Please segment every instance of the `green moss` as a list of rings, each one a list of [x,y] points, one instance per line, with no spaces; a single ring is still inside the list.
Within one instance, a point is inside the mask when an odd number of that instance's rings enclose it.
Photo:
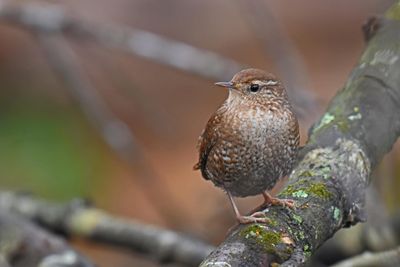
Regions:
[[[336,124],[340,130],[344,133],[348,131],[349,129],[349,125],[348,121],[344,118],[341,118],[336,121]]]
[[[328,112],[323,115],[325,116],[323,116],[318,124],[314,129],[314,131],[316,131],[333,121],[335,118],[336,117]]]
[[[293,232],[290,226],[288,226],[287,230],[289,233],[289,234],[293,236]]]
[[[328,190],[327,189],[325,184],[323,183],[315,183],[311,184],[309,189],[310,193],[323,199],[329,199],[332,195],[332,193]]]
[[[341,103],[342,100],[338,98],[334,103],[331,103],[329,111],[325,114],[317,125],[313,130],[313,134],[319,130],[327,125],[335,125],[341,132],[346,133],[350,130],[350,125],[352,121],[361,119],[362,115],[359,111],[359,107],[357,106],[350,108],[346,106]],[[346,99],[349,97],[355,97],[350,95],[350,90],[346,90],[341,94],[341,98]],[[350,113],[354,111],[351,115]]]
[[[297,237],[302,240],[306,239],[305,238],[305,235],[303,231],[299,231],[298,233],[297,231]]]
[[[305,171],[300,174],[300,176],[305,177],[310,177],[314,176],[312,172],[309,170]]]
[[[336,221],[339,220],[340,216],[340,210],[336,207],[334,207],[333,210],[333,217]]]
[[[305,250],[304,255],[306,258],[310,258],[312,254],[311,255],[311,251],[306,251]]]
[[[390,19],[399,20],[400,20],[400,1],[396,2],[398,3],[392,5],[390,9],[385,13],[385,17]]]
[[[267,229],[257,224],[253,224],[243,229],[239,236],[241,236],[247,239],[251,239],[262,245],[263,248],[269,253],[276,253],[275,247],[280,243],[281,243],[281,233],[270,230]]]
[[[289,195],[295,197],[301,198],[305,198],[309,196],[310,195],[321,198],[322,199],[329,199],[332,195],[332,193],[327,189],[325,184],[320,182],[308,182],[304,180],[302,180],[292,185],[287,186],[280,194],[283,195]]]
[[[315,131],[324,126],[330,124],[335,124],[338,128],[340,131],[345,132],[349,131],[350,127],[346,112],[347,111],[346,107],[340,106],[341,105],[336,105],[334,109],[324,115],[323,119],[324,118],[328,117],[330,119],[324,121],[322,120],[320,121],[326,123],[324,124],[321,123],[314,131]]]
[[[292,196],[295,197],[300,198],[304,198],[308,197],[308,193],[304,192],[306,191],[300,190],[298,191],[296,191],[292,193]]]
[[[299,224],[301,224],[303,222],[303,218],[301,216],[294,214],[292,214],[292,218]]]
[[[287,246],[284,251],[284,253],[288,255],[292,255],[294,251],[294,250],[292,246]]]
[[[328,165],[324,166],[321,166],[318,170],[318,175],[321,175],[324,179],[328,179],[332,176],[330,174],[331,172],[331,167]]]
[[[271,227],[275,227],[278,226],[278,222],[276,220],[269,218],[269,223],[267,224]]]

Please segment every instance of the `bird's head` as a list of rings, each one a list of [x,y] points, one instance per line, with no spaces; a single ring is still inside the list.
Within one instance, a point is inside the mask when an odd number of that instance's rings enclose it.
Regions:
[[[230,94],[234,97],[238,97],[247,100],[251,100],[259,102],[268,101],[275,99],[286,99],[287,95],[284,86],[278,78],[272,74],[262,70],[250,68],[241,71],[234,75],[230,82],[219,82],[215,83],[216,85],[230,89]]]

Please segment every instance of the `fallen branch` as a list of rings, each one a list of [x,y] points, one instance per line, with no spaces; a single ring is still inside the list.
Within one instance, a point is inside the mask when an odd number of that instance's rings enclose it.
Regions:
[[[117,218],[102,211],[88,205],[83,201],[78,200],[63,204],[56,204],[25,194],[19,194],[11,192],[0,192],[0,211],[3,211],[16,214],[37,222],[47,228],[73,236],[77,236],[94,241],[126,248],[139,252],[144,253],[150,257],[164,263],[169,262],[179,263],[190,266],[196,266],[212,251],[213,247],[203,242],[179,233],[139,223],[132,220]]]
[[[304,263],[326,240],[343,227],[350,226],[366,219],[364,208],[365,191],[370,182],[370,172],[390,149],[400,133],[400,78],[398,74],[400,70],[400,33],[400,1],[391,7],[371,38],[358,65],[353,71],[345,86],[332,101],[326,112],[310,131],[309,141],[303,150],[301,159],[289,178],[289,183],[278,196],[295,199],[298,208],[292,210],[280,207],[270,207],[261,209],[270,220],[270,224],[259,224],[241,225],[235,228],[221,245],[200,265],[202,266],[269,266],[277,263],[283,266],[298,266]]]

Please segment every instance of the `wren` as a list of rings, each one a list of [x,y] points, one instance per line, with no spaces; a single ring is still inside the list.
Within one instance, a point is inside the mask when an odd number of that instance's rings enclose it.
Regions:
[[[268,222],[263,212],[256,212],[248,216],[241,215],[232,197],[244,197],[263,194],[266,204],[287,206],[292,208],[294,204],[293,200],[279,199],[271,196],[268,192],[274,187],[278,180],[291,172],[296,159],[299,143],[299,130],[298,121],[289,102],[285,88],[281,81],[272,74],[258,69],[246,69],[239,72],[228,82],[219,82],[215,84],[229,89],[229,96],[208,121],[199,139],[198,145],[199,151],[199,162],[194,166],[195,170],[200,169],[203,177],[213,182],[215,186],[219,187],[227,193],[239,223]]]

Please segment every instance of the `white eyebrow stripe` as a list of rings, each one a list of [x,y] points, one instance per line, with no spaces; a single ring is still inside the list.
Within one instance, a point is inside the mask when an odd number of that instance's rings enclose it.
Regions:
[[[269,80],[264,84],[269,85],[276,85],[278,82],[275,80]]]
[[[257,84],[260,85],[265,84],[263,82],[259,80],[255,80],[254,82],[253,80],[253,84]]]
[[[266,85],[275,85],[279,82],[278,81],[274,80],[268,80],[265,82],[259,80],[255,80],[254,82],[253,80],[253,84]]]

